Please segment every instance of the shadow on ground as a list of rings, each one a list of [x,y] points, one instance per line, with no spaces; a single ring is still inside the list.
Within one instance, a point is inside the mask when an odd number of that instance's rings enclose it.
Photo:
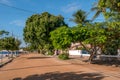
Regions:
[[[29,57],[26,59],[43,59],[50,58],[52,57]]]
[[[119,60],[107,61],[95,60],[94,59],[93,64],[102,65],[109,66],[113,66],[114,65],[116,67],[120,66],[120,61]]]
[[[101,65],[110,66],[120,67],[120,59],[116,58],[113,59],[109,58],[104,59],[106,60],[98,59],[94,59],[91,63],[91,64]],[[89,59],[87,58],[81,57],[83,58],[77,57],[73,57],[69,58],[72,60],[76,60],[81,61],[85,63],[90,63],[89,61]],[[78,62],[77,64],[79,64]],[[75,62],[75,64],[76,64],[76,63]]]
[[[15,68],[10,69],[0,70],[1,71],[7,71],[20,70],[25,69],[29,69],[32,68],[30,69],[35,68],[40,68],[45,67],[43,68],[48,67],[59,66],[59,67],[62,66],[67,66],[68,65],[68,66],[72,64],[60,64],[62,65],[49,65],[37,66],[33,66],[27,67]]]
[[[100,74],[96,73],[89,73],[75,72],[67,72],[63,73],[57,72],[49,72],[51,73],[47,73],[39,75],[38,74],[34,75],[26,76],[28,77],[21,79],[23,78],[17,77],[19,78],[15,78],[12,80],[100,80],[104,78],[104,76]]]

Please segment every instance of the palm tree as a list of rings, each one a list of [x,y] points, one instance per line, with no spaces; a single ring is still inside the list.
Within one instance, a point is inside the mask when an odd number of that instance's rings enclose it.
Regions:
[[[77,12],[73,14],[73,17],[75,18],[71,19],[70,20],[78,24],[84,24],[89,21],[87,19],[86,20],[87,16],[86,12],[82,10],[78,10]]]
[[[120,12],[120,0],[99,0],[95,6],[90,10],[95,11],[96,11],[96,12],[92,19],[93,20],[97,17],[102,13],[104,16],[105,17],[109,15],[110,17],[112,13],[114,16],[116,14],[113,14],[113,13]],[[109,13],[108,14],[108,12],[109,12]]]

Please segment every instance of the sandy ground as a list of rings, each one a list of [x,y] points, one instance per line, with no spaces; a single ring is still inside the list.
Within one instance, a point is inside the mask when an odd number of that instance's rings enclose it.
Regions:
[[[10,63],[1,68],[0,69],[0,80],[120,80],[120,68],[110,67],[97,65],[85,64],[81,63],[77,64],[75,64],[74,60],[71,64],[71,61],[66,61],[60,60],[55,57],[46,57],[39,54],[24,54],[26,55],[22,55],[14,60]]]

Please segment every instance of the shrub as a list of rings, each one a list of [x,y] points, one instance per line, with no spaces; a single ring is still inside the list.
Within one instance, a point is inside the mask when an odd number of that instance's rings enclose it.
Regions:
[[[61,53],[63,54],[59,54],[58,58],[64,60],[65,60],[69,59],[69,55],[66,53]]]
[[[54,52],[50,51],[49,50],[48,55],[54,55]]]

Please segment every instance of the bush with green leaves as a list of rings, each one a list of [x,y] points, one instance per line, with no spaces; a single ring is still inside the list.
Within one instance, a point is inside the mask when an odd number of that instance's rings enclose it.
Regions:
[[[58,58],[64,60],[65,60],[69,59],[69,55],[66,53],[61,53],[63,54],[59,54]]]
[[[54,52],[50,51],[49,50],[47,55],[54,55]]]

